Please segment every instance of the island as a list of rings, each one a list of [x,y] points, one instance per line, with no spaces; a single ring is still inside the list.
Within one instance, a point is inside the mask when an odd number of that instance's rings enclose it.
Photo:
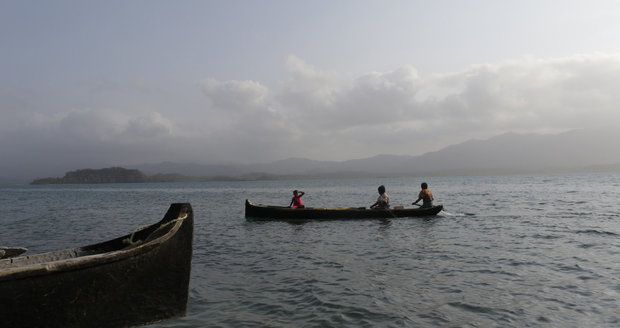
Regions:
[[[294,176],[266,174],[264,173],[250,173],[238,176],[190,176],[173,173],[148,175],[136,169],[128,169],[121,167],[112,167],[100,169],[81,169],[67,172],[63,177],[51,177],[35,179],[30,184],[35,185],[58,184],[91,184],[114,183],[143,183],[166,182],[193,182],[216,181],[245,181],[268,180],[286,179],[295,178]]]
[[[112,168],[94,169],[83,169],[67,172],[64,177],[56,178],[48,178],[36,179],[30,183],[36,185],[45,184],[86,184],[109,183],[137,183],[148,182],[148,177],[140,171],[135,169],[127,169],[120,167],[110,167]]]

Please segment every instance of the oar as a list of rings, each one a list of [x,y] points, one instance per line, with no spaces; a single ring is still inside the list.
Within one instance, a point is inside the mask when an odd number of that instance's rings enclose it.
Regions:
[[[416,203],[412,203],[411,205],[415,205],[416,206],[421,207],[421,205]]]

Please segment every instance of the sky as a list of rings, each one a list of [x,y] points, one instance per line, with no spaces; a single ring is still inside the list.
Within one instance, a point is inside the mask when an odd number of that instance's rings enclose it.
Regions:
[[[0,176],[11,177],[58,175],[72,169],[161,162],[226,163],[256,163],[296,157],[324,160],[343,160],[385,154],[416,155],[475,138],[487,138],[507,132],[553,133],[582,128],[595,128],[620,122],[620,1],[486,0],[436,1],[65,1],[0,0]]]

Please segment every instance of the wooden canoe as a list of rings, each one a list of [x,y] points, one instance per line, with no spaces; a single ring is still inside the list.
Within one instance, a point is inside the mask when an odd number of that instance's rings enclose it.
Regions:
[[[354,208],[313,208],[309,207],[294,209],[289,207],[254,204],[247,200],[245,201],[245,216],[250,219],[273,220],[326,220],[349,219],[388,218],[416,217],[431,216],[436,215],[443,209],[442,205],[425,208],[376,209],[367,209],[364,207]]]
[[[26,252],[27,250],[26,248],[16,247],[0,247],[0,259],[9,258],[17,256]]]
[[[0,260],[0,326],[16,328],[27,327],[124,327],[153,322],[185,314],[191,265],[193,230],[193,213],[190,204],[172,204],[161,221],[124,236],[104,242],[82,247]]]

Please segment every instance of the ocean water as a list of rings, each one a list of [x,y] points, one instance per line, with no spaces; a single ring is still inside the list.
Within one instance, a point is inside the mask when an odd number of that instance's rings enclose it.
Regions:
[[[368,206],[375,201],[377,185],[385,184],[394,205],[411,203],[418,191],[421,178],[406,178],[96,185],[20,186],[0,186],[0,245],[28,247],[32,253],[88,244],[113,238],[160,219],[171,202],[191,202],[195,215],[194,254],[187,316],[153,324],[148,327],[548,327],[620,327],[620,174],[576,174],[571,175],[466,177],[424,177],[445,210],[436,217],[381,220],[310,222],[298,223],[245,221],[243,205],[246,198],[259,203],[288,205],[293,188],[305,191],[304,200],[308,206]]]

